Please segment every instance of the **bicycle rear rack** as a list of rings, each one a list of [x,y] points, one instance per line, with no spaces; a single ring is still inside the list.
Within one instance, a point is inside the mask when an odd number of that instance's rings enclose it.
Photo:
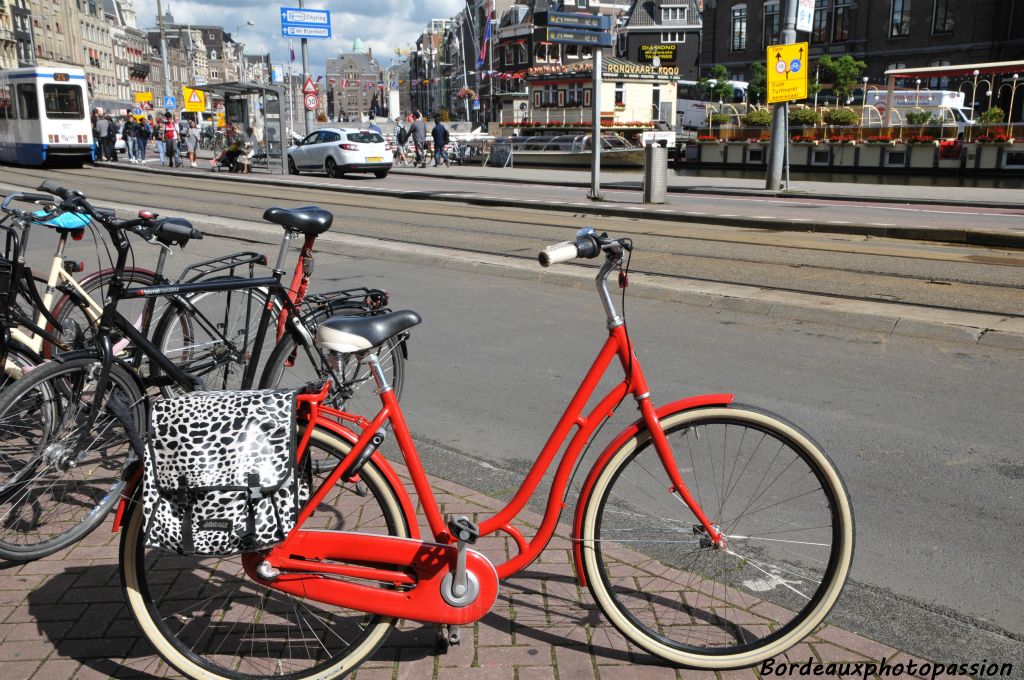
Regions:
[[[235,268],[248,266],[250,278],[254,275],[255,266],[267,266],[266,256],[260,253],[250,251],[246,251],[216,258],[194,264],[184,269],[178,279],[178,283],[190,283],[218,272],[227,271],[229,276],[235,276]]]
[[[366,312],[384,311],[389,302],[389,293],[383,290],[362,287],[309,295],[304,299],[303,304],[309,311],[326,308],[330,314],[343,309],[359,308]]]

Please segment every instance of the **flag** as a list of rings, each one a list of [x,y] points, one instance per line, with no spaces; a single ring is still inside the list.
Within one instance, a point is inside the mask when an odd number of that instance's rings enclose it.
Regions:
[[[289,42],[290,56],[290,62],[294,62],[296,58],[293,42],[290,38]]]
[[[477,69],[481,68],[486,62],[487,58],[487,54],[488,44],[492,36],[492,25],[494,9],[493,2],[489,4],[489,9],[486,21],[486,25],[481,46],[481,50],[477,62]]]

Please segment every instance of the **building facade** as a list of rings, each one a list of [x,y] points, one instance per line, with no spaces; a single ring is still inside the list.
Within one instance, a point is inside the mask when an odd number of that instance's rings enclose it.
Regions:
[[[867,63],[866,74],[871,82],[880,83],[886,69],[951,65],[1013,60],[1024,58],[1024,4],[1010,0],[816,0],[811,33],[799,33],[799,38],[808,40],[811,61],[825,54],[837,58],[847,53]],[[765,46],[778,42],[784,20],[785,5],[778,0],[706,0],[704,4],[702,65],[724,64],[736,80],[746,79],[751,62],[765,62]],[[956,89],[956,83],[948,83],[934,87]]]
[[[372,116],[385,115],[387,106],[385,99],[386,89],[385,72],[370,50],[360,53],[361,41],[354,44],[352,53],[342,54],[335,58],[328,58],[326,62],[327,94],[326,115],[332,120],[364,120]]]
[[[696,80],[699,72],[702,22],[700,6],[696,0],[635,0],[616,33],[615,57],[639,63],[652,63],[656,57],[661,65],[679,67],[682,79]]]
[[[18,63],[18,57],[17,42],[14,32],[14,22],[10,4],[5,0],[0,0],[0,68],[8,69],[17,67]]]
[[[84,0],[34,0],[29,0],[28,5],[32,23],[33,46],[35,50],[35,65],[50,66],[69,65],[84,66],[86,62],[80,27],[80,9],[85,7]]]
[[[13,35],[15,42],[15,47],[17,58],[17,66],[24,67],[35,65],[35,52],[31,10],[29,0],[12,0],[9,9],[11,15]]]

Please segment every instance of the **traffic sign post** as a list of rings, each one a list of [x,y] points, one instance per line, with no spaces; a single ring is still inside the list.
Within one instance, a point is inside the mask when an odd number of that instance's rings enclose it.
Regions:
[[[183,87],[183,95],[184,107],[186,112],[204,112],[206,109],[205,92],[201,90]]]
[[[815,0],[798,0],[797,16],[796,21],[796,31],[810,32],[812,29],[815,4]]]
[[[176,109],[177,105],[176,98],[172,96],[165,96],[163,99],[163,107],[166,109]]]
[[[767,50],[767,103],[773,104],[805,99],[808,93],[808,72],[806,61],[808,50],[808,42],[769,46]]]
[[[292,8],[280,7],[282,36],[289,37],[327,39],[332,38],[330,11],[317,9],[313,10],[301,7]]]
[[[307,111],[315,111],[318,107],[319,102],[317,94],[305,94],[304,97],[304,105]]]

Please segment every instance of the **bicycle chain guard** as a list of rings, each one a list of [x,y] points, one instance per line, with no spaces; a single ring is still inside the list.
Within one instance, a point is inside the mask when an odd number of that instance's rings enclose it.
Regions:
[[[267,553],[249,553],[241,558],[249,577],[264,586],[316,601],[370,613],[418,621],[445,624],[467,624],[479,620],[491,609],[497,597],[498,577],[493,564],[482,554],[473,550],[465,550],[466,570],[475,577],[479,591],[472,601],[456,606],[449,604],[442,595],[445,579],[456,569],[457,547],[411,539],[351,532],[298,530],[293,531],[285,542]],[[272,579],[263,578],[259,572],[268,573],[268,568],[278,570],[280,575]],[[356,580],[394,585],[390,588],[359,584]]]

